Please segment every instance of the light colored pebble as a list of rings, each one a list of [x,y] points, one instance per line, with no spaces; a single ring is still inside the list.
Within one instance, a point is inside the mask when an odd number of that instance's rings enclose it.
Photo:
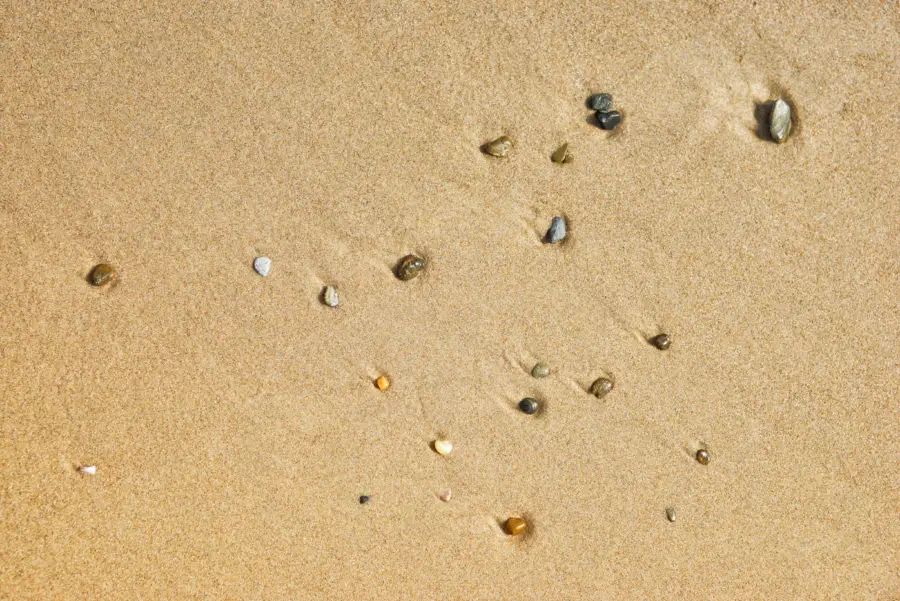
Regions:
[[[83,466],[78,467],[78,471],[83,474],[90,475],[95,475],[97,472],[97,466],[93,465]]]
[[[554,244],[563,240],[567,234],[567,226],[565,218],[560,216],[557,216],[552,219],[551,224],[547,232],[546,237],[547,242]]]
[[[590,392],[599,399],[602,398],[614,389],[614,383],[610,378],[602,377],[598,379],[591,385]]]
[[[782,99],[780,98],[775,101],[771,111],[769,122],[769,131],[773,140],[778,143],[783,143],[787,138],[790,132],[791,126],[791,107]]]
[[[535,364],[531,372],[532,377],[537,378],[544,378],[550,376],[550,367],[545,362],[539,362]]]
[[[666,509],[666,517],[669,522],[675,522],[676,520],[676,511],[674,507],[670,507]]]
[[[325,287],[323,295],[323,300],[326,305],[333,308],[338,307],[339,303],[339,298],[337,290],[334,286],[329,285]]]
[[[453,445],[451,441],[444,439],[439,439],[434,441],[434,448],[437,453],[443,456],[447,456],[451,453],[453,449]]]
[[[253,266],[255,271],[260,275],[264,277],[268,276],[271,270],[271,259],[265,256],[261,256],[254,259]]]
[[[451,500],[452,496],[452,490],[448,488],[440,493],[439,497],[441,501],[445,502],[449,502]]]
[[[484,147],[484,151],[488,154],[495,157],[505,157],[508,153],[512,146],[512,140],[507,136],[503,136],[487,143]]]

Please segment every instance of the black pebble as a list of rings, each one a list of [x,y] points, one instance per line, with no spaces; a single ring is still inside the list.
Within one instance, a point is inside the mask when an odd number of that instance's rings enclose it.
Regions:
[[[670,337],[666,334],[662,333],[650,339],[650,343],[655,347],[660,350],[666,350],[670,347],[671,343]]]
[[[621,123],[622,119],[621,113],[618,111],[611,111],[609,112],[598,112],[596,116],[599,126],[603,129],[609,131],[613,130]]]
[[[526,397],[521,400],[518,405],[520,410],[524,413],[529,415],[533,415],[537,412],[539,407],[538,402],[535,398]]]
[[[596,111],[603,112],[609,111],[612,105],[612,96],[607,93],[592,94],[587,101],[590,108]]]
[[[365,504],[369,503],[370,499],[370,496],[366,495],[360,495],[359,500],[360,504]]]

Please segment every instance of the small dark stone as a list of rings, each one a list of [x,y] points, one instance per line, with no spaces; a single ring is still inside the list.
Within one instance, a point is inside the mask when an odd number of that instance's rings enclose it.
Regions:
[[[557,216],[552,219],[551,224],[546,234],[545,239],[547,243],[554,244],[561,241],[567,236],[567,226],[565,218],[560,216]]]
[[[601,377],[592,384],[589,392],[598,398],[602,398],[612,391],[614,387],[613,381],[605,377]]]
[[[699,463],[703,465],[707,465],[710,460],[710,456],[709,452],[705,449],[699,449],[696,453],[696,459]]]
[[[418,276],[420,272],[424,270],[426,263],[424,259],[415,255],[407,255],[399,262],[396,268],[395,273],[400,280],[407,281],[412,279]]]
[[[602,129],[609,131],[613,130],[621,123],[622,119],[621,113],[618,111],[610,111],[608,112],[598,112],[596,116],[598,124]]]
[[[521,400],[518,405],[520,410],[524,413],[529,415],[533,415],[538,411],[539,405],[537,400],[533,398],[527,397]]]
[[[370,496],[368,495],[361,495],[359,498],[359,503],[362,504],[368,504],[370,501]]]
[[[596,111],[603,112],[609,111],[612,105],[612,96],[607,93],[592,94],[588,100],[588,104],[591,109]]]
[[[667,350],[671,344],[671,340],[669,335],[662,333],[652,338],[648,341],[655,347],[660,350]]]
[[[89,280],[92,285],[97,286],[102,286],[112,281],[116,277],[115,269],[110,265],[101,263],[95,266],[91,271],[89,275]]]

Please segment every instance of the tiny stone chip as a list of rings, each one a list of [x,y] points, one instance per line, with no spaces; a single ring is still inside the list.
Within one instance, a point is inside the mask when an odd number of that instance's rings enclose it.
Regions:
[[[565,143],[556,150],[551,156],[551,161],[555,163],[561,164],[566,163],[571,163],[573,159],[572,155],[568,151],[568,143]]]
[[[565,218],[560,216],[557,216],[552,219],[551,224],[546,234],[546,241],[551,244],[554,244],[563,240],[567,234],[567,226]]]
[[[338,307],[339,303],[339,298],[337,290],[334,286],[328,285],[330,286],[326,286],[323,292],[323,302],[328,306],[333,308]]]
[[[614,384],[612,380],[605,377],[601,377],[592,384],[589,392],[599,399],[601,399],[613,390]]]
[[[95,475],[97,472],[97,467],[94,465],[87,466],[82,466],[78,467],[78,471],[83,474],[90,475]]]
[[[591,109],[601,112],[606,112],[610,110],[612,106],[612,98],[611,94],[605,93],[598,93],[590,96],[588,100],[588,104]]]
[[[516,536],[524,533],[527,529],[527,524],[524,519],[517,517],[509,517],[505,523],[505,529],[508,534],[512,536]]]
[[[424,259],[416,255],[411,254],[402,258],[398,264],[395,271],[396,277],[403,281],[407,281],[416,277],[424,270],[426,263]]]
[[[512,140],[507,136],[501,136],[501,137],[489,142],[484,145],[484,152],[489,155],[496,157],[505,157],[508,153],[512,146]]]
[[[452,490],[448,488],[440,493],[439,497],[441,501],[445,502],[449,502],[451,500],[452,496]]]
[[[669,522],[675,522],[676,520],[676,511],[674,507],[670,507],[666,509],[666,517]]]
[[[112,281],[116,275],[115,270],[111,265],[102,263],[95,266],[91,271],[89,275],[89,281],[94,286],[102,286]]]
[[[610,111],[608,112],[598,112],[596,116],[598,124],[603,130],[612,131],[621,123],[622,119],[621,113],[618,111]]]
[[[362,504],[368,504],[372,498],[368,495],[361,495],[359,498],[359,503]]]
[[[253,264],[254,269],[259,275],[263,277],[267,277],[271,270],[271,265],[272,263],[270,258],[263,256],[255,258]]]
[[[532,377],[537,378],[544,378],[550,376],[550,369],[549,365],[543,362],[539,362],[535,364],[531,372]]]
[[[666,350],[670,347],[671,343],[671,339],[669,335],[664,333],[662,333],[650,339],[650,343],[655,347],[660,350]]]
[[[443,456],[447,456],[451,453],[453,449],[453,445],[451,441],[443,439],[439,439],[434,441],[434,448],[437,453]]]
[[[769,120],[769,131],[772,138],[776,143],[783,143],[787,138],[791,129],[791,109],[789,104],[779,97],[773,104]]]
[[[520,410],[524,413],[528,415],[532,415],[536,413],[539,408],[539,404],[537,400],[530,397],[526,397],[521,400],[518,405]]]

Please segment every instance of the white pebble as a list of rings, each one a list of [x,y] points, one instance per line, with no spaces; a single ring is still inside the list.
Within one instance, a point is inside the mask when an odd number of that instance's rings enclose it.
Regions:
[[[253,267],[258,274],[264,277],[268,276],[270,272],[271,268],[271,259],[265,256],[261,256],[256,258],[253,263]]]
[[[337,307],[339,303],[339,298],[337,290],[334,286],[329,285],[325,288],[323,296],[323,300],[326,305],[330,307]]]
[[[451,441],[442,439],[437,439],[439,440],[434,441],[434,448],[437,453],[444,456],[449,455],[453,449],[453,445]]]
[[[77,469],[80,473],[88,475],[95,475],[97,472],[97,466],[93,465],[88,466],[81,466]]]

